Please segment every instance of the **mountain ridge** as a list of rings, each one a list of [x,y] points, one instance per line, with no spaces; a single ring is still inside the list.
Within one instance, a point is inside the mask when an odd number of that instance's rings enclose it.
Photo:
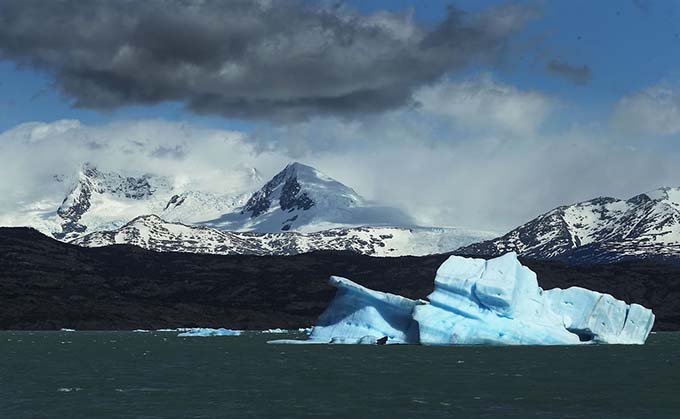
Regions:
[[[229,255],[233,254],[256,255],[292,255],[326,250],[349,251],[365,255],[384,257],[388,256],[421,255],[443,253],[470,243],[479,237],[490,236],[492,234],[473,230],[414,227],[410,228],[361,226],[357,227],[329,229],[317,232],[304,233],[291,231],[268,233],[221,231],[205,225],[194,226],[185,224],[168,222],[155,215],[137,217],[119,229],[108,231],[93,232],[71,240],[70,243],[88,247],[99,247],[117,244],[132,244],[153,251],[201,253]]]
[[[601,197],[555,208],[516,228],[501,237],[464,247],[458,251],[466,254],[491,256],[513,251],[528,258],[541,259],[559,259],[576,263],[604,263],[634,259],[680,259],[680,188],[663,187],[652,191],[636,195],[628,199]]]

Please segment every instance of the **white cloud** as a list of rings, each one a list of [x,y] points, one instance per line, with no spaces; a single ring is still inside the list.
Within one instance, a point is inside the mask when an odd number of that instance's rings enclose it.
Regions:
[[[631,95],[621,98],[616,105],[612,119],[615,128],[624,133],[634,135],[666,136],[680,134],[680,92],[667,85],[659,84]]]
[[[45,197],[62,200],[65,191],[56,190],[51,175],[73,173],[85,161],[91,162],[107,170],[115,170],[132,175],[146,172],[172,176],[177,182],[198,184],[203,189],[227,193],[244,189],[244,172],[255,166],[266,179],[293,159],[310,164],[352,187],[367,198],[405,209],[425,225],[454,225],[497,230],[514,227],[556,206],[601,196],[627,197],[661,186],[678,186],[680,177],[679,152],[644,147],[644,142],[625,144],[609,140],[599,127],[586,124],[565,133],[553,133],[538,128],[551,108],[552,101],[540,94],[527,92],[487,80],[459,83],[444,82],[436,91],[435,99],[443,101],[439,110],[430,100],[428,107],[408,108],[360,119],[314,118],[305,122],[269,127],[261,126],[253,133],[201,128],[187,124],[155,120],[119,122],[100,126],[90,126],[73,121],[25,124],[0,134],[0,213],[18,201],[43,202]],[[474,129],[460,130],[461,121],[474,125]],[[450,112],[447,107],[452,100],[455,104]]]
[[[555,100],[541,93],[534,91],[523,91],[511,86],[495,82],[489,75],[481,78],[459,82],[446,81],[422,88],[415,93],[414,98],[420,105],[423,112],[452,118],[457,125],[478,130],[511,133],[517,135],[525,135],[534,133],[548,117],[557,104]]]
[[[241,132],[200,128],[186,124],[155,120],[118,122],[99,126],[86,126],[77,121],[63,120],[50,123],[35,122],[23,124],[0,134],[0,196],[4,197],[0,205],[0,211],[11,209],[18,204],[47,199],[56,200],[63,199],[68,184],[57,186],[52,179],[54,175],[73,176],[87,161],[104,170],[118,171],[125,175],[136,176],[147,173],[168,176],[181,184],[192,183],[203,190],[227,193],[237,193],[252,185],[247,184],[252,167],[276,168],[286,163],[286,158],[256,151]]]

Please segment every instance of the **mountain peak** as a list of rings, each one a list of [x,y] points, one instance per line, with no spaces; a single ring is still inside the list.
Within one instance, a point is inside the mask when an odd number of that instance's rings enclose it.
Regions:
[[[362,200],[355,191],[339,182],[323,174],[313,167],[296,162],[292,162],[277,174],[258,191],[253,194],[244,207],[242,213],[249,213],[251,218],[255,218],[269,211],[278,200],[278,208],[284,211],[291,212],[298,210],[307,211],[319,203],[331,201],[335,204],[342,204],[343,207],[348,207]]]
[[[80,171],[79,174],[81,178],[93,178],[98,176],[99,175],[99,171],[97,170],[96,166],[89,162],[85,162],[82,166]]]
[[[284,171],[300,171],[319,172],[314,167],[300,163],[300,162],[295,161],[287,164],[286,168],[284,168]]]
[[[314,167],[297,162],[291,162],[280,172],[274,178],[281,176],[282,179],[295,178],[302,182],[308,183],[325,182],[333,182],[340,183],[320,171]]]
[[[413,219],[399,209],[377,206],[367,202],[353,189],[319,171],[314,167],[297,162],[291,162],[266,183],[261,189],[253,193],[238,213],[226,213],[216,219],[202,223],[224,230],[241,231],[276,232],[294,230],[300,232],[311,232],[340,227],[356,226],[414,226]]]

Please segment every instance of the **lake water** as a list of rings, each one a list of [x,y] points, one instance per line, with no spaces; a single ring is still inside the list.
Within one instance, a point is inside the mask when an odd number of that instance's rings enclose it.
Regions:
[[[338,346],[316,345],[268,345],[266,340],[298,336],[249,333],[239,337],[179,338],[172,333],[92,332],[0,332],[0,418],[18,419],[25,418],[265,418],[286,417],[371,418],[642,418],[680,418],[680,333],[654,333],[645,346],[511,347]]]

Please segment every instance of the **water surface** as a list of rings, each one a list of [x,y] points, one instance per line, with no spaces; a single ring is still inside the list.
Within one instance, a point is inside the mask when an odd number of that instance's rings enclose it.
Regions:
[[[317,345],[267,345],[266,340],[292,336],[249,333],[239,337],[179,338],[172,333],[92,332],[0,332],[0,418],[258,418],[281,417],[375,418],[618,418],[680,418],[680,333],[657,333],[643,346],[513,347],[337,346]]]

